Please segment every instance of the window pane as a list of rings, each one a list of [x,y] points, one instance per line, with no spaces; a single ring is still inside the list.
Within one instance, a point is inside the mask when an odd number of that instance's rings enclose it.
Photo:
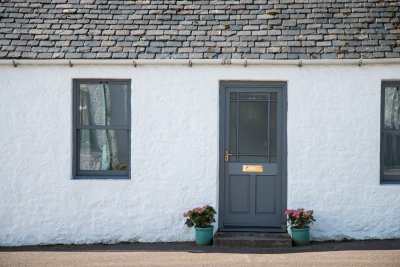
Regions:
[[[239,117],[239,154],[263,154],[268,155],[268,102],[240,102]]]
[[[383,165],[384,170],[383,170],[385,175],[400,175],[400,134],[391,134],[385,133],[383,137],[383,149],[384,167]]]
[[[399,87],[386,87],[385,90],[385,99],[384,103],[385,107],[384,116],[384,128],[387,129],[394,129],[399,130],[400,128],[400,92]]]
[[[78,152],[80,156],[79,169],[82,170],[115,170],[124,171],[128,169],[129,151],[128,130],[95,130],[81,129],[79,139]]]
[[[268,100],[269,98],[269,93],[253,92],[251,93],[240,93],[240,100],[250,100],[248,101],[257,100]]]
[[[80,84],[79,95],[79,104],[80,125],[117,125],[122,126],[128,124],[127,120],[128,98],[128,90],[127,85],[102,83],[89,83],[85,84]]]

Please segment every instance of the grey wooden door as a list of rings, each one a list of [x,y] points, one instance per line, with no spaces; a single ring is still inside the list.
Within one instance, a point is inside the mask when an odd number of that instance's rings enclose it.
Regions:
[[[285,231],[282,222],[284,218],[283,213],[286,206],[286,129],[286,87],[284,83],[240,82],[223,82],[221,86],[221,139],[221,158],[220,191],[220,223],[219,227],[225,230],[254,230]]]

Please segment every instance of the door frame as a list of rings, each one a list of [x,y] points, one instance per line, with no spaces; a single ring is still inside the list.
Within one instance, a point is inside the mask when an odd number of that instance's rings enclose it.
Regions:
[[[287,81],[250,81],[242,80],[238,81],[234,80],[220,80],[219,83],[219,156],[219,188],[218,192],[219,194],[218,198],[219,202],[218,215],[218,229],[226,231],[257,231],[280,232],[287,232],[286,225],[283,225],[280,229],[248,228],[224,228],[224,224],[223,220],[224,216],[224,190],[225,170],[224,166],[225,134],[226,103],[227,88],[244,88],[247,90],[253,88],[274,88],[278,87],[282,89],[282,140],[281,144],[282,157],[280,165],[282,184],[281,200],[283,210],[287,208],[287,106],[288,108],[287,99]],[[282,210],[281,221],[283,222],[286,218]]]

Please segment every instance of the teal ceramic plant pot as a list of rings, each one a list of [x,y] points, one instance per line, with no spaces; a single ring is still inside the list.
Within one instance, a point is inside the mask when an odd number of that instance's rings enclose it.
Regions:
[[[310,236],[309,232],[310,230],[309,226],[304,227],[306,228],[301,228],[291,227],[291,234],[293,242],[293,243],[295,246],[299,246],[308,245],[310,242]]]
[[[212,226],[210,226],[206,228],[195,227],[195,238],[196,244],[201,245],[211,245],[213,241],[213,231],[214,227]]]

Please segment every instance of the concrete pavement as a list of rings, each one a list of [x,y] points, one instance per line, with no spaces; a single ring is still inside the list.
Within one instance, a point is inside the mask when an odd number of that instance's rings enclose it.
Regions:
[[[400,267],[400,240],[372,240],[368,241],[336,242],[313,242],[310,246],[302,247],[261,249],[241,248],[226,248],[204,247],[197,246],[193,243],[124,243],[109,245],[96,244],[92,245],[71,245],[12,247],[0,247],[0,266],[127,266],[259,266],[377,266],[381,267],[386,266]]]

